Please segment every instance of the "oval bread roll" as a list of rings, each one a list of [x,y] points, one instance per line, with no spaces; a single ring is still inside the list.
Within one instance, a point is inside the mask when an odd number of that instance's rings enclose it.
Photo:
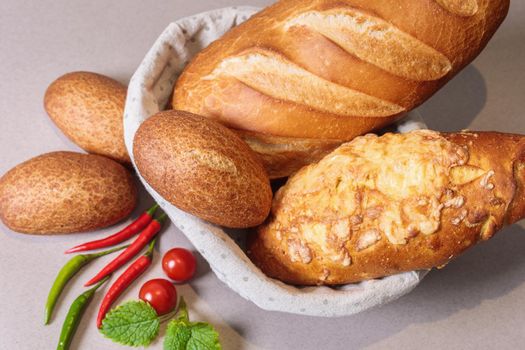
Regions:
[[[426,130],[407,134],[365,135],[343,145],[316,164],[305,167],[288,180],[275,196],[269,220],[259,228],[249,244],[249,253],[254,262],[268,275],[292,284],[309,285],[323,284],[332,285],[351,283],[408,271],[442,266],[481,240],[488,240],[503,226],[517,221],[525,216],[525,136],[498,133],[464,132],[456,134],[443,134]]]
[[[64,75],[53,82],[47,89],[44,100],[44,106],[49,116],[62,132],[76,144],[87,152],[102,155],[123,163],[131,163],[124,142],[123,119],[124,107],[127,91],[126,87],[113,79],[99,74],[88,72],[72,72]]]
[[[118,163],[105,157],[71,152],[52,152],[31,159],[13,168],[0,179],[0,217],[6,226],[17,232],[33,234],[56,234],[89,231],[112,225],[130,215],[137,203],[137,190],[133,179],[128,170]]]
[[[256,226],[262,223],[268,215],[271,207],[272,193],[268,176],[258,157],[243,140],[226,127],[204,117],[185,112],[172,110],[158,113],[145,121],[138,130],[134,140],[133,153],[137,167],[143,177],[154,189],[171,203],[181,209],[203,219],[219,225],[234,228],[243,228]]]
[[[262,146],[269,137],[290,138],[288,158],[291,164],[287,175],[301,164],[301,148],[296,139],[318,139],[346,141],[391,123],[426,100],[476,57],[486,45],[508,12],[509,0],[374,0],[281,0],[232,30],[198,54],[181,75],[175,88],[172,104],[176,108],[213,118],[232,128],[252,132],[252,140],[259,135]],[[283,161],[282,153],[270,146],[264,152],[271,178],[279,177],[274,171]],[[328,153],[322,145],[318,152]],[[274,160],[269,156],[276,151]]]

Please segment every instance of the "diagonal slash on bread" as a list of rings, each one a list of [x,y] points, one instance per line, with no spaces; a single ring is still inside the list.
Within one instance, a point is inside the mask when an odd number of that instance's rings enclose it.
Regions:
[[[212,118],[233,129],[249,133],[251,144],[256,144],[271,178],[289,175],[311,161],[319,160],[296,146],[311,143],[310,151],[319,146],[313,153],[323,156],[335,139],[342,142],[390,124],[425,101],[478,55],[506,16],[510,0],[376,0],[281,0],[230,31],[196,56],[180,77],[174,90],[173,107]],[[277,143],[290,145],[285,154],[272,146]]]

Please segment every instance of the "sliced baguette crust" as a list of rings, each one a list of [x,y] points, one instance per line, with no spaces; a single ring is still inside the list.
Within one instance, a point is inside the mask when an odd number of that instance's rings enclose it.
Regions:
[[[180,77],[175,88],[172,104],[176,108],[213,118],[233,128],[282,137],[350,140],[357,136],[391,123],[426,100],[480,53],[505,17],[509,6],[509,0],[401,0],[397,1],[383,0],[372,1],[364,0],[282,0],[264,10],[231,31],[197,55]]]
[[[525,217],[525,137],[511,134],[467,132],[450,134],[420,131],[405,135],[393,136],[388,134],[379,138],[370,136],[360,137],[336,150],[317,164],[308,166],[289,179],[288,183],[275,196],[271,216],[265,225],[261,226],[249,244],[249,253],[253,261],[268,275],[288,283],[304,285],[338,285],[391,275],[402,272],[443,266],[479,241],[489,239],[502,227]],[[391,160],[373,156],[382,152],[391,152]],[[364,159],[359,153],[360,148],[367,155]],[[369,175],[360,177],[366,168]],[[402,168],[388,168],[394,164]],[[377,161],[377,167],[372,166]]]
[[[354,8],[341,7],[323,11],[310,11],[302,13],[286,23],[286,29],[298,26],[303,26],[312,31],[316,31],[341,47],[348,53],[364,61],[374,65],[394,75],[412,80],[421,81],[437,80],[447,74],[452,68],[450,60],[438,51],[379,17],[375,16]]]
[[[271,98],[286,101],[297,104],[303,104],[318,111],[339,116],[351,117],[357,115],[367,117],[383,117],[401,113],[404,109],[402,107],[325,80],[311,73],[290,61],[281,55],[272,51],[263,49],[254,49],[239,55],[225,59],[207,79],[213,80],[223,76],[232,77],[243,83],[252,89],[258,91]]]

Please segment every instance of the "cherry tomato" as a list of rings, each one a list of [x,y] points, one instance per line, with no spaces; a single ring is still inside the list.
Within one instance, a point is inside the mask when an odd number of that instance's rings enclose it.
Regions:
[[[189,251],[185,249],[181,248],[175,248],[168,251],[164,256],[162,260],[162,267],[167,276],[171,279],[178,282],[183,282],[187,281],[192,278],[196,270],[196,260],[193,254]]]
[[[159,316],[166,314],[174,310],[177,304],[177,292],[175,286],[169,281],[165,279],[154,279],[145,283],[141,288],[139,294],[139,298],[144,301],[149,303],[156,311]]]

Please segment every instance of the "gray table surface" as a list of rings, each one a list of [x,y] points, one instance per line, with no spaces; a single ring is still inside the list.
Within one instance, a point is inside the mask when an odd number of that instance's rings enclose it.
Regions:
[[[240,297],[218,281],[201,257],[198,277],[188,286],[181,286],[178,291],[190,301],[194,318],[211,321],[219,328],[225,349],[446,349],[521,349],[525,343],[525,228],[522,223],[505,229],[494,239],[471,250],[442,270],[432,272],[414,292],[391,304],[356,316],[337,319],[319,319],[264,311]],[[78,150],[48,119],[42,107],[42,98],[47,85],[58,76],[68,71],[87,70],[106,74],[126,83],[153,42],[171,20],[210,9],[236,5],[266,6],[271,1],[259,0],[169,0],[144,1],[136,0],[101,1],[59,0],[51,1],[1,0],[0,6],[0,175],[25,159],[52,150]],[[482,55],[419,110],[431,128],[448,132],[465,128],[525,133],[525,121],[522,117],[525,93],[525,3],[514,0],[508,18]],[[69,304],[81,290],[81,282],[103,265],[102,260],[90,267],[67,291],[67,295],[59,305],[52,326],[42,327],[43,303],[49,286],[57,270],[67,260],[61,253],[65,248],[89,238],[102,236],[116,228],[87,234],[58,237],[34,237],[15,234],[0,224],[0,349],[50,349],[55,346],[62,320]],[[99,336],[93,324],[96,309],[91,307],[72,346],[76,349],[122,349]],[[171,226],[162,237],[161,252],[175,245],[190,246],[181,233]],[[157,258],[155,267],[144,279],[162,276]],[[127,298],[137,297],[137,286],[127,293]],[[150,199],[143,192],[141,204],[144,208]],[[152,348],[162,349],[158,341]]]

